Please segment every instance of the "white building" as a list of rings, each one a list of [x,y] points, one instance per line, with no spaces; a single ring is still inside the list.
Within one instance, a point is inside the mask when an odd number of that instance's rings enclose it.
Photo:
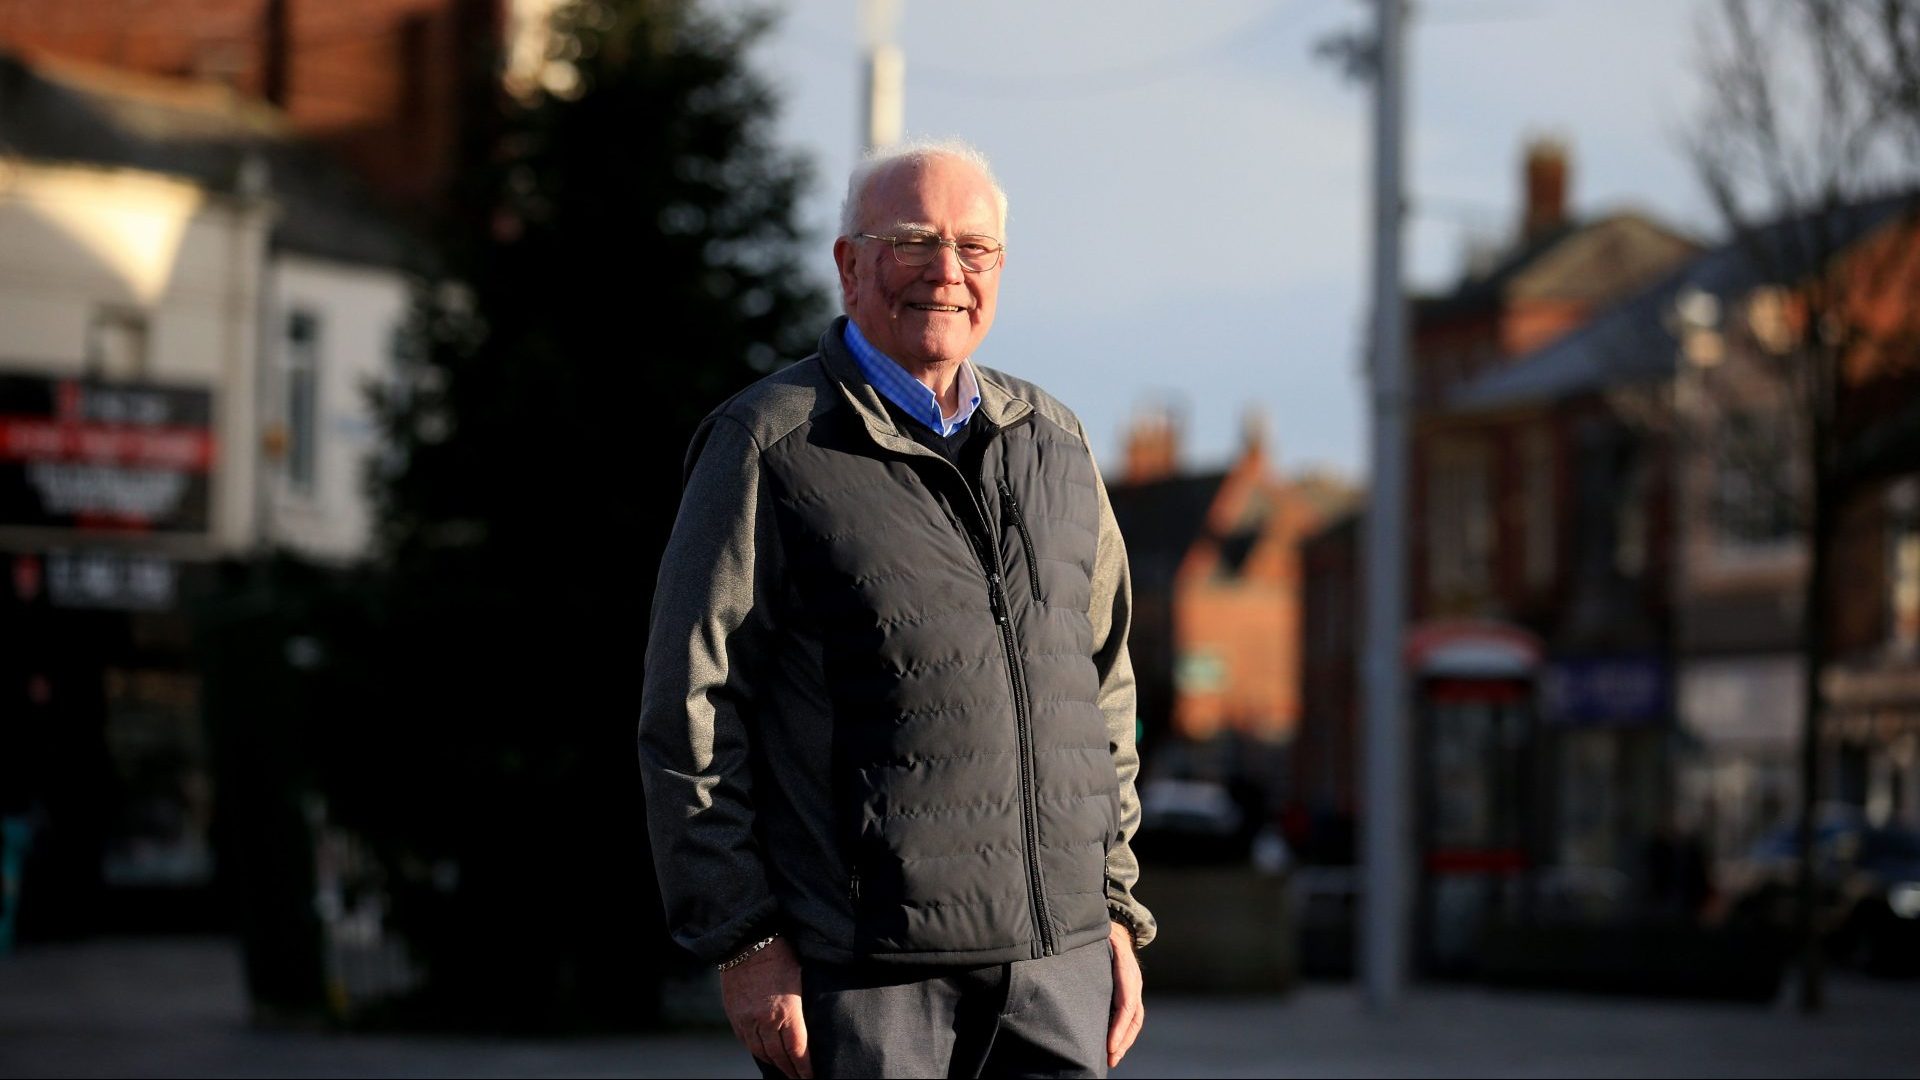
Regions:
[[[102,782],[121,801],[104,811],[82,803],[101,787],[22,775],[0,814],[31,807],[54,823],[48,842],[98,847],[103,884],[135,890],[198,888],[210,884],[208,774],[189,607],[225,561],[287,550],[324,563],[347,564],[369,552],[371,517],[364,473],[380,442],[366,388],[391,376],[395,342],[408,312],[418,248],[383,218],[344,171],[288,136],[278,113],[223,89],[62,65],[37,67],[0,53],[0,573],[0,715],[14,720],[0,753],[21,761],[56,762],[59,732],[96,731],[106,747]],[[27,888],[84,890],[88,883],[35,880]],[[69,851],[60,864],[86,866]]]

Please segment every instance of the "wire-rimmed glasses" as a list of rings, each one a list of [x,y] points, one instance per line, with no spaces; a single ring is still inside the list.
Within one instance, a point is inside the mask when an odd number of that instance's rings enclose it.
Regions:
[[[856,233],[859,238],[887,242],[891,245],[896,259],[900,264],[912,267],[923,267],[932,262],[941,248],[953,248],[964,271],[979,273],[994,269],[999,263],[1006,246],[994,237],[975,234],[963,235],[950,240],[926,233],[912,233],[896,236]]]

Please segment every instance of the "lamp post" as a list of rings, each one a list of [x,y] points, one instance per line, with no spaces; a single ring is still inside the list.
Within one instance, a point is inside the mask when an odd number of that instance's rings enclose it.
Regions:
[[[1407,606],[1407,329],[1401,270],[1404,194],[1401,170],[1403,142],[1403,23],[1407,0],[1374,0],[1378,10],[1371,69],[1375,80],[1375,158],[1371,394],[1372,419],[1371,486],[1365,541],[1364,765],[1362,970],[1367,1002],[1376,1012],[1394,1009],[1404,992],[1409,958],[1409,882],[1412,857],[1408,795],[1409,704],[1402,650]]]
[[[902,138],[904,117],[904,53],[892,42],[898,13],[897,0],[863,0],[862,11],[863,32],[866,39],[866,61],[863,75],[864,109],[863,150],[872,151],[898,142]]]

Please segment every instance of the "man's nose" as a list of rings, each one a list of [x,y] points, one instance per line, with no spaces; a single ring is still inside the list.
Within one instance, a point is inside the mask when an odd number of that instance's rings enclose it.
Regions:
[[[923,277],[944,282],[956,282],[964,279],[964,269],[960,263],[957,246],[952,244],[943,244],[936,247],[934,255],[923,270]]]

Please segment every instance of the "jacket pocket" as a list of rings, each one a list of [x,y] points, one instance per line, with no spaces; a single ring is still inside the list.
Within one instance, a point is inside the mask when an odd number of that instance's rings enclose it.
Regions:
[[[997,481],[1004,513],[1016,529],[1021,540],[1033,598],[1037,602],[1043,602],[1036,551],[1034,544],[1019,503],[1008,481],[1002,477]]]

